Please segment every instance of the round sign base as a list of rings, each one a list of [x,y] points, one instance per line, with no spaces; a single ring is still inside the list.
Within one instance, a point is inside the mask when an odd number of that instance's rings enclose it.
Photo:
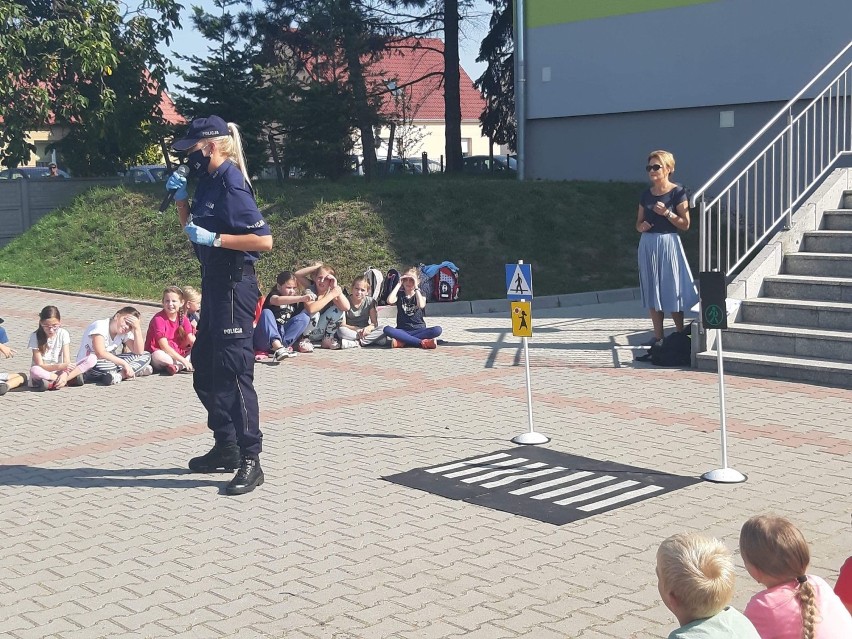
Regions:
[[[747,476],[731,468],[715,469],[705,473],[700,477],[705,480],[716,483],[741,483],[747,481]]]
[[[542,434],[535,432],[527,432],[510,439],[514,444],[529,445],[544,444],[551,441],[550,438]]]

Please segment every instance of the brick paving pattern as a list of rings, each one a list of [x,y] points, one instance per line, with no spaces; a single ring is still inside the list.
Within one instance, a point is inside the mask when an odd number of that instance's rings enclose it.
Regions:
[[[510,448],[509,438],[527,429],[526,393],[519,340],[511,336],[508,314],[438,318],[433,311],[428,320],[443,325],[448,343],[435,351],[367,349],[315,353],[255,368],[261,405],[266,483],[251,495],[226,498],[219,490],[231,475],[190,475],[185,463],[213,443],[188,375],[155,376],[107,387],[68,388],[58,392],[13,391],[1,398],[0,507],[4,551],[0,555],[0,636],[13,638],[266,637],[345,639],[531,638],[640,639],[664,636],[677,624],[657,594],[653,560],[660,540],[675,532],[694,530],[718,536],[735,549],[740,525],[751,514],[770,511],[789,516],[803,529],[811,544],[812,570],[832,583],[851,548],[849,489],[852,454],[852,393],[848,390],[728,376],[729,463],[750,478],[742,485],[697,484],[558,527],[396,485],[380,477]],[[633,363],[627,344],[647,340],[648,321],[635,301],[536,311],[530,348],[535,428],[552,438],[549,449],[692,477],[720,466],[716,375]],[[18,356],[0,363],[0,371],[28,369],[26,343],[42,305],[57,304],[72,335],[72,354],[87,323],[112,314],[122,302],[0,287],[0,313]],[[735,605],[740,608],[758,588],[739,565]],[[145,324],[156,309],[143,307]]]

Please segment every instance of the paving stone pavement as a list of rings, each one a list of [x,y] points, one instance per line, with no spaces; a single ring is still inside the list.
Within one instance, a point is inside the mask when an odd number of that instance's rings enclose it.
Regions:
[[[852,392],[845,390],[728,375],[729,463],[750,478],[739,485],[698,484],[559,527],[392,484],[380,477],[509,448],[509,439],[527,428],[526,392],[519,340],[511,336],[508,314],[437,318],[447,342],[435,351],[363,349],[305,354],[279,364],[259,363],[255,381],[261,400],[266,484],[248,496],[226,497],[219,491],[230,475],[189,475],[185,462],[213,443],[188,375],[154,376],[109,387],[68,388],[58,392],[13,391],[1,398],[0,495],[0,636],[13,638],[268,637],[327,639],[549,638],[642,639],[665,636],[677,623],[659,600],[654,572],[655,548],[670,533],[695,530],[718,536],[735,549],[740,525],[751,514],[771,511],[793,518],[812,544],[812,570],[832,583],[852,546],[849,489],[852,454]],[[648,320],[635,301],[537,311],[530,351],[534,420],[554,450],[694,477],[720,465],[717,378],[711,373],[634,364],[627,345],[647,340]],[[0,371],[27,369],[26,342],[42,305],[57,304],[71,333],[74,353],[85,325],[118,309],[120,302],[0,287],[0,312],[18,356],[0,362]],[[737,608],[757,590],[738,560]],[[145,323],[155,309],[144,307]]]

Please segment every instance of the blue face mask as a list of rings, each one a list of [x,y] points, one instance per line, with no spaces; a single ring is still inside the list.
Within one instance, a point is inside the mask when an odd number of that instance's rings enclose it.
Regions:
[[[209,145],[188,153],[187,158],[187,164],[189,167],[192,174],[196,176],[206,173],[210,162],[210,157],[204,155],[204,151]]]

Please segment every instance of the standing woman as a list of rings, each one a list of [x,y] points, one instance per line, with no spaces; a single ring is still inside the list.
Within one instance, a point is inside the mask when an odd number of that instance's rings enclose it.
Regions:
[[[173,174],[166,185],[167,190],[174,190],[179,218],[201,264],[204,311],[201,315],[193,352],[194,388],[208,415],[208,426],[213,432],[215,445],[207,454],[189,460],[189,469],[195,472],[238,471],[224,489],[228,495],[247,494],[263,483],[264,477],[259,460],[262,436],[259,425],[258,397],[253,386],[254,358],[252,339],[255,309],[260,293],[255,272],[255,264],[261,252],[270,251],[273,243],[269,228],[257,207],[248,175],[240,134],[236,125],[216,116],[193,119],[184,138],[172,144],[174,150],[185,154],[191,171],[199,180],[190,206],[184,177]]]
[[[690,229],[690,215],[686,190],[668,179],[675,169],[675,160],[672,154],[659,149],[648,156],[646,169],[651,185],[641,196],[635,228],[641,235],[638,253],[640,284],[643,306],[649,310],[655,336],[648,346],[658,342],[664,338],[663,323],[665,313],[670,313],[678,332],[684,329],[684,311],[697,303],[698,296],[678,233]]]

